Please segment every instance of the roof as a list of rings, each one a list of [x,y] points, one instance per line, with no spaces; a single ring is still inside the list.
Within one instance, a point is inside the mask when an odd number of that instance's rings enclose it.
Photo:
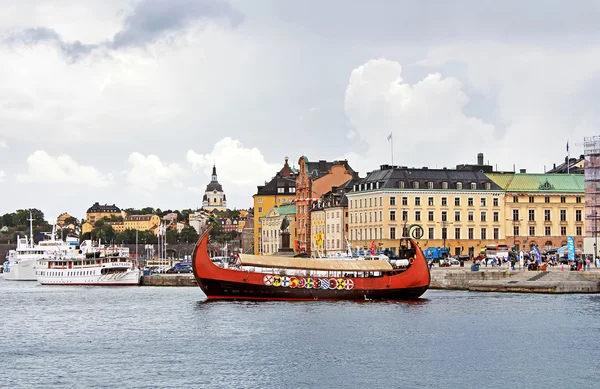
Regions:
[[[130,215],[125,218],[125,221],[149,221],[155,215],[151,214],[146,214],[144,215]]]
[[[304,156],[305,164],[307,172],[310,174],[313,180],[328,174],[332,167],[336,165],[340,165],[344,166],[349,173],[353,175],[356,173],[349,165],[347,160],[334,161],[330,161],[320,160],[317,162],[309,162],[307,157]]]
[[[276,208],[277,212],[281,215],[295,215],[296,213],[296,204],[292,204],[294,205],[285,205],[277,207]]]
[[[513,173],[492,173],[487,176],[502,188],[508,192],[529,192],[552,193],[584,193],[585,187],[584,175],[578,174],[557,174]]]
[[[114,204],[110,205],[106,204],[105,205],[101,205],[97,202],[92,205],[92,207],[88,208],[87,213],[119,213],[122,211]]]
[[[545,173],[549,174],[563,174],[567,173],[567,171],[571,174],[584,174],[584,168],[581,162],[584,161],[584,156],[582,155],[578,158],[570,158],[567,164],[567,157],[565,157],[565,162],[556,166],[555,163],[553,168]]]
[[[368,175],[357,183],[357,190],[386,189],[419,190],[472,190],[469,184],[476,183],[476,190],[502,190],[502,188],[480,171],[459,170],[451,169],[444,169],[412,168],[382,165],[380,169],[366,174]],[[462,189],[458,189],[458,183],[462,183]],[[429,181],[433,183],[432,188],[428,186]],[[418,187],[415,188],[415,182],[418,182]],[[489,183],[489,189],[485,187]],[[444,183],[448,186],[444,188]]]
[[[390,263],[383,260],[342,260],[293,258],[273,256],[262,256],[243,254],[240,257],[243,265],[257,266],[273,268],[296,269],[324,270],[341,271],[387,271],[392,270]]]
[[[290,195],[295,196],[296,181],[297,175],[293,174],[286,176],[282,176],[279,171],[276,176],[263,186],[258,186],[256,195]],[[280,188],[282,188],[283,192],[280,192]],[[289,190],[294,187],[293,191]]]

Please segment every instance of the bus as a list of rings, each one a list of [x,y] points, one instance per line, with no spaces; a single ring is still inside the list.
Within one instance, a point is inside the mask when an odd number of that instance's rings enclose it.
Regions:
[[[508,245],[504,244],[490,244],[485,246],[485,254],[486,258],[494,258],[498,257],[503,259],[503,261],[507,261],[509,256],[509,249]]]

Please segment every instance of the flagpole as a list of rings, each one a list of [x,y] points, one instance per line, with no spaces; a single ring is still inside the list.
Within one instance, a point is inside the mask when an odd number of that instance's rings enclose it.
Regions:
[[[570,152],[568,142],[567,140],[567,174],[570,174]]]
[[[392,166],[394,166],[393,159],[393,154],[394,156],[393,149],[393,135],[391,138],[391,160]]]

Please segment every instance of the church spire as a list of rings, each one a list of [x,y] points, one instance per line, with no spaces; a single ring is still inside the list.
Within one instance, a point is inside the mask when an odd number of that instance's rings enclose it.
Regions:
[[[217,179],[216,166],[213,162],[213,166],[211,180],[212,182],[216,182],[218,181]]]

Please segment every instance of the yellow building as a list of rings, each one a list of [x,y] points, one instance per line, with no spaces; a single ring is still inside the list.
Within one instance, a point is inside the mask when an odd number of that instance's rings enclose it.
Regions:
[[[583,174],[567,174],[489,173],[488,177],[506,191],[504,227],[506,231],[507,243],[519,249],[529,250],[531,246],[536,245],[540,248],[546,249],[566,245],[568,236],[574,237],[576,248],[583,248],[583,236],[585,232],[585,183]]]
[[[296,196],[295,194],[296,188],[295,186],[296,174],[289,166],[287,157],[286,156],[284,165],[280,171],[267,183],[263,186],[258,186],[257,193],[253,195],[254,205],[254,254],[261,254],[263,247],[262,238],[263,234],[261,221],[273,207],[289,204]]]
[[[288,217],[289,225],[286,231],[290,232],[290,244],[295,241],[296,221],[296,205],[283,205],[285,206],[275,207],[269,210],[266,216],[261,219],[262,233],[261,242],[262,246],[261,251],[265,255],[275,254],[280,248],[281,225],[284,217]]]
[[[311,223],[311,253],[318,253],[325,256],[325,251],[326,247],[325,242],[325,233],[326,221],[325,223],[326,214],[325,209],[322,203],[317,203],[312,205],[312,208],[310,213]]]
[[[101,206],[97,201],[87,210],[86,215],[86,222],[89,222],[93,226],[97,220],[99,220],[105,217],[110,218],[111,216],[118,217],[122,216],[122,212],[115,204],[111,205],[106,204]]]
[[[144,215],[134,215],[126,216],[122,222],[106,222],[112,226],[114,231],[118,233],[127,230],[150,231],[154,234],[158,233],[158,228],[160,224],[160,216],[151,214]]]
[[[68,226],[66,224],[66,220],[71,218],[73,217],[69,214],[65,212],[61,214],[57,217],[57,219],[56,224],[61,228],[66,226],[70,228],[74,228],[72,224]]]
[[[378,249],[387,249],[397,252],[399,244],[398,239],[407,235],[407,229],[415,226],[413,231],[423,231],[418,241],[421,248],[434,247],[448,247],[452,255],[463,254],[476,255],[485,244],[505,242],[504,226],[505,224],[504,191],[483,173],[478,171],[442,169],[416,169],[400,168],[383,165],[380,170],[373,171],[353,186],[353,190],[347,193],[348,203],[350,241],[352,246],[368,249],[373,241]]]

